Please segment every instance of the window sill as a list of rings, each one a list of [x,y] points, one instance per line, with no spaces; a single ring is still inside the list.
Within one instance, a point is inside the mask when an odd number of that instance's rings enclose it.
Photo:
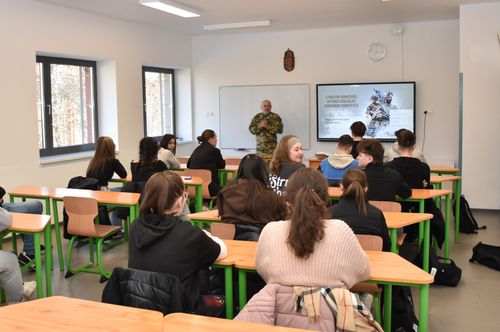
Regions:
[[[94,151],[84,151],[86,152],[73,153],[69,154],[59,155],[47,157],[40,157],[40,164],[43,165],[47,165],[66,162],[68,161],[72,161],[88,159],[92,158],[94,154]]]

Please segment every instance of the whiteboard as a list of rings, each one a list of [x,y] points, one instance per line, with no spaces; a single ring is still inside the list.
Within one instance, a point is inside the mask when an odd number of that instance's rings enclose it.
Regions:
[[[301,141],[303,149],[310,149],[310,91],[309,84],[297,84],[293,85],[266,85],[244,86],[220,86],[219,91],[219,135],[220,147],[226,149],[256,149],[256,137],[250,133],[248,128],[253,117],[260,112],[261,102],[266,99],[270,100],[272,104],[272,112],[276,113],[281,117],[284,127],[283,134],[278,135],[278,142],[282,135],[294,135]]]

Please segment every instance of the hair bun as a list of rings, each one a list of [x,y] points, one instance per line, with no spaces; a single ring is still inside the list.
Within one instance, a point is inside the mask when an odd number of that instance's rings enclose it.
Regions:
[[[203,140],[202,136],[197,136],[197,140],[199,143],[203,142]]]

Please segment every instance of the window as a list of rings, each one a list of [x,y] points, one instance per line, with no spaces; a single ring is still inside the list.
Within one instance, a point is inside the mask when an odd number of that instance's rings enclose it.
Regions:
[[[36,61],[37,104],[40,157],[62,154],[93,150],[98,132],[97,111],[96,62],[72,59],[37,56]]]
[[[144,135],[159,138],[168,132],[175,135],[174,120],[174,112],[175,108],[174,99],[174,70],[170,69],[147,67],[143,67],[142,71],[143,81],[143,101],[144,123]]]

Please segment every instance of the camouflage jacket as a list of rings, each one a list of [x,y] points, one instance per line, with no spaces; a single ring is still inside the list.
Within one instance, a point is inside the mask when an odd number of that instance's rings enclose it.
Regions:
[[[249,129],[252,134],[256,135],[257,145],[257,152],[264,157],[271,157],[275,148],[277,144],[277,134],[283,133],[283,125],[282,120],[278,114],[272,112],[268,112],[267,115],[261,112],[254,116],[250,124]],[[266,120],[268,124],[269,128],[259,127],[259,125],[262,120]]]

